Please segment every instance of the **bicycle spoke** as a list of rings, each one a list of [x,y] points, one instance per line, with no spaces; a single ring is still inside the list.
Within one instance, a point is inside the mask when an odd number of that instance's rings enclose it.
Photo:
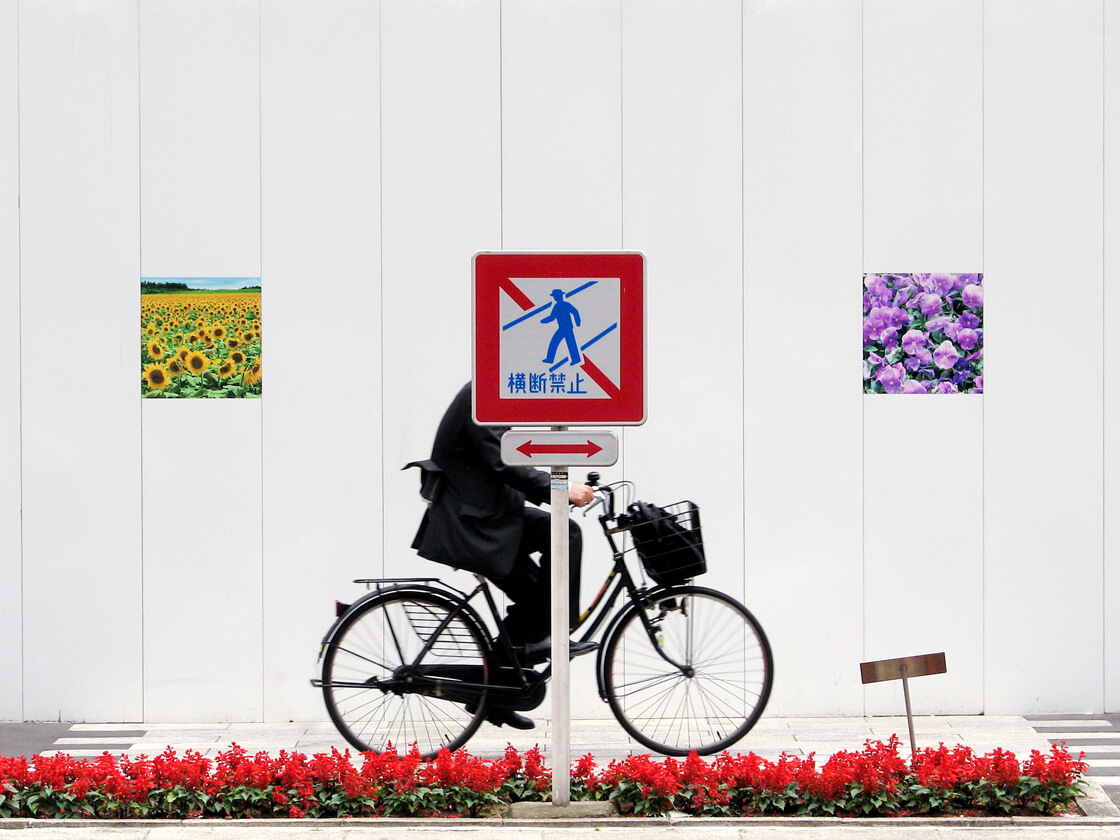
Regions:
[[[690,586],[667,592],[643,613],[633,609],[606,642],[608,697],[613,712],[627,731],[646,746],[677,756],[694,749],[710,754],[736,741],[754,724],[769,694],[769,645],[746,610],[722,593]],[[643,615],[655,622],[656,632],[652,639],[647,632]]]
[[[474,618],[441,593],[390,592],[361,606],[341,624],[324,657],[323,688],[331,718],[350,743],[362,750],[382,751],[391,746],[406,753],[414,744],[425,757],[432,757],[443,747],[456,748],[466,741],[482,721],[481,712],[466,712],[462,699],[456,701],[440,695],[463,698],[463,690],[454,690],[459,682],[487,682],[486,644]],[[419,675],[439,673],[437,690],[427,678],[415,679],[422,658],[424,665]]]

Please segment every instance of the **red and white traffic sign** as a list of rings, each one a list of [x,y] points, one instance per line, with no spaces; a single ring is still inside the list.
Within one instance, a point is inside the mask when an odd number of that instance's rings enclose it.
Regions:
[[[639,253],[528,253],[488,252],[474,256],[474,346],[473,389],[475,422],[485,425],[636,425],[645,422],[644,305],[644,256]]]
[[[501,440],[501,457],[504,464],[516,466],[612,466],[618,461],[618,438],[613,432],[597,430],[585,431],[559,431],[541,430],[533,431],[511,430],[504,433]]]

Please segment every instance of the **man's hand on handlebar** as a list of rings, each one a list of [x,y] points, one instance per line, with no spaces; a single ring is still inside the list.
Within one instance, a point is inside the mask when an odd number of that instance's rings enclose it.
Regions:
[[[578,507],[583,507],[593,501],[594,495],[592,488],[585,484],[576,484],[574,483],[569,486],[569,499],[570,503]]]

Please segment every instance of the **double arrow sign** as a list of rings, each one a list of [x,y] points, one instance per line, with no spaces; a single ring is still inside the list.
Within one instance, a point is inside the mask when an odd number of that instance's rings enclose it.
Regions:
[[[508,465],[551,466],[610,466],[618,461],[618,439],[612,431],[585,431],[579,432],[538,430],[534,431],[507,431],[501,439],[501,460]]]

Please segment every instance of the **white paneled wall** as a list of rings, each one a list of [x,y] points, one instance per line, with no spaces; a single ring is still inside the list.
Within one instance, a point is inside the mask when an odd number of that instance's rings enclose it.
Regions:
[[[292,691],[314,674],[316,645],[332,615],[333,599],[346,595],[348,581],[380,571],[381,527],[381,366],[371,363],[381,348],[379,108],[379,25],[377,5],[359,0],[272,0],[261,5],[262,264],[269,371],[263,421],[264,483],[264,645],[266,718],[313,718],[321,713],[322,699],[316,691]],[[310,403],[332,408],[309,418],[302,408]]]
[[[140,417],[137,400],[139,304],[136,279],[139,273],[137,27],[135,3],[63,4],[25,1],[19,5],[20,379],[22,450],[23,715],[29,719],[136,719],[142,715]]]
[[[743,24],[744,290],[745,332],[743,426],[745,457],[746,601],[766,629],[774,649],[776,678],[771,707],[787,714],[850,714],[863,712],[857,668],[862,652],[861,410],[860,353],[843,350],[860,334],[860,100],[861,3],[855,0],[824,5],[808,0],[787,3],[745,2]],[[723,525],[708,519],[709,528]]]
[[[262,402],[258,400],[143,400],[144,632],[144,714],[148,720],[216,719],[254,720],[262,717]],[[140,50],[141,272],[144,277],[257,277],[261,275],[261,180],[259,17],[256,0],[208,0],[187,4],[143,0],[140,4]],[[268,347],[268,299],[262,298],[263,349]]]
[[[384,0],[381,7],[381,248],[382,342],[370,363],[381,368],[383,405],[381,416],[368,418],[381,434],[384,506],[369,515],[383,518],[384,541],[380,557],[375,550],[366,575],[409,576],[446,574],[443,568],[422,560],[409,548],[423,511],[416,471],[400,472],[405,463],[428,457],[440,416],[454,395],[470,377],[471,317],[471,258],[476,251],[500,249],[502,213],[501,64],[501,9],[498,0],[454,4],[405,0]],[[456,585],[469,586],[474,579],[462,574],[447,574]]]
[[[864,523],[864,655],[867,660],[945,651],[949,675],[915,685],[917,707],[976,714],[984,710],[983,398],[978,395],[923,400],[869,395],[864,397],[863,519]],[[979,272],[983,271],[983,21],[981,5],[967,0],[923,0],[907,3],[872,0],[864,3],[863,162],[864,272]],[[895,683],[868,686],[865,707],[870,714],[898,713],[901,693]]]
[[[1104,444],[1105,462],[1104,485],[1104,566],[1102,600],[1104,616],[1104,649],[1105,709],[1120,709],[1120,611],[1115,607],[1120,601],[1120,438],[1115,427],[1120,416],[1120,331],[1105,328],[1104,333]],[[1120,265],[1120,166],[1115,162],[1120,152],[1120,0],[1109,0],[1105,3],[1104,42],[1105,73],[1104,112],[1105,161],[1104,178],[1104,278],[1103,323],[1109,325],[1109,317],[1120,313],[1120,280],[1116,271]]]
[[[18,55],[17,7],[15,3],[0,4],[0,354],[9,361],[9,370],[15,374],[9,381],[6,396],[0,404],[0,579],[5,583],[0,589],[0,673],[5,674],[6,690],[0,693],[0,719],[22,719],[22,609],[21,488],[19,252]]]
[[[640,250],[647,256],[649,423],[623,432],[622,459],[605,476],[631,479],[654,502],[689,497],[701,504],[711,572],[704,582],[742,595],[771,636],[778,668],[770,715],[898,713],[897,686],[860,686],[860,660],[945,650],[950,673],[912,686],[921,712],[1120,711],[1120,558],[1117,451],[1117,302],[1119,176],[1120,0],[378,0],[11,0],[0,4],[0,355],[12,361],[0,431],[0,719],[147,720],[276,720],[325,718],[320,696],[307,685],[334,600],[358,596],[352,577],[438,575],[462,587],[472,579],[418,559],[409,546],[423,509],[406,462],[427,456],[443,408],[471,373],[470,257],[480,250]],[[262,400],[141,400],[138,389],[139,277],[261,276],[268,376]],[[861,394],[859,305],[864,272],[984,272],[986,394],[907,398]],[[575,661],[573,713],[604,718],[589,661]],[[585,595],[606,567],[595,523],[586,520]]]
[[[1103,358],[1103,219],[1102,215],[1103,105],[1102,5],[1098,2],[1049,3],[1038,0],[989,0],[985,3],[984,52],[986,365],[984,402],[985,710],[991,712],[1100,709],[1103,702],[1102,524]],[[1067,306],[1080,313],[1070,344],[1057,340],[1050,330]],[[1052,668],[1062,662],[1060,677]]]

